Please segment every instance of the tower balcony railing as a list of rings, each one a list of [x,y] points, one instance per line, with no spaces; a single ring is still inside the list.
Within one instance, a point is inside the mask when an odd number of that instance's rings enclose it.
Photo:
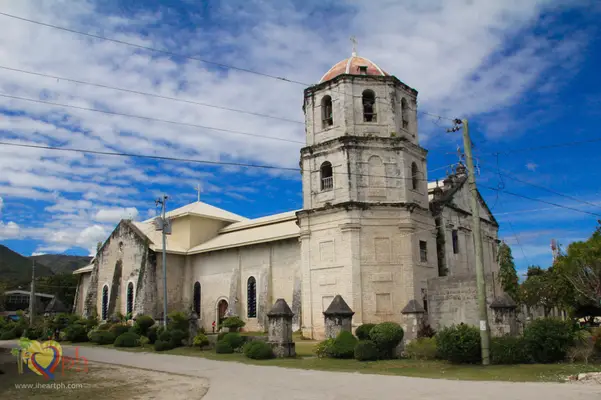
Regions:
[[[322,192],[323,191],[328,191],[333,189],[333,177],[325,177],[321,179]]]

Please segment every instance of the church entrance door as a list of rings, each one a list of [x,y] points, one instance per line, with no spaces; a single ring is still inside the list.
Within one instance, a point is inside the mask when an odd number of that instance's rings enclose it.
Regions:
[[[223,299],[218,302],[217,311],[218,309],[218,325],[221,324],[225,317],[228,307],[228,302],[224,299]]]

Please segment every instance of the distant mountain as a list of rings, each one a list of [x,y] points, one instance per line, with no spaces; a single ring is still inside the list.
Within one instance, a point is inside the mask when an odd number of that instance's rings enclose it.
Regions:
[[[45,255],[41,255],[29,257],[29,259],[32,259],[41,264],[51,269],[55,274],[70,273],[79,268],[89,265],[92,257],[84,256],[79,256],[56,254],[47,254]]]
[[[25,286],[30,284],[32,272],[32,260],[17,253],[5,246],[0,245],[0,281],[8,283],[10,287]],[[36,276],[47,276],[54,275],[53,271],[45,265],[36,263]]]

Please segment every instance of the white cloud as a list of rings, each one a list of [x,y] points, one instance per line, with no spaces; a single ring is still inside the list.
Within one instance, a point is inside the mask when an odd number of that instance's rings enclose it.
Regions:
[[[556,87],[551,75],[562,76],[566,65],[573,66],[586,43],[586,35],[567,34],[559,44],[551,41],[558,26],[539,20],[542,15],[565,2],[548,0],[469,2],[457,0],[430,0],[417,2],[336,4],[337,11],[320,18],[310,4],[299,8],[294,2],[236,1],[221,2],[212,12],[229,18],[228,28],[206,27],[191,13],[191,28],[183,30],[162,18],[164,9],[126,16],[99,10],[93,1],[0,1],[0,8],[8,13],[149,46],[171,50],[309,83],[316,82],[331,65],[349,55],[350,45],[347,38],[352,30],[359,39],[359,52],[419,91],[420,108],[445,115],[498,113],[531,89]],[[198,170],[198,164],[162,163],[158,166],[122,157],[91,156],[78,153],[0,146],[0,193],[6,198],[23,198],[47,202],[46,214],[37,216],[43,227],[21,229],[23,235],[44,240],[47,246],[95,246],[94,240],[81,238],[92,221],[100,223],[83,236],[106,234],[118,219],[138,216],[138,209],[145,210],[155,193],[169,189],[171,198],[196,200],[192,188],[201,182],[204,194],[229,192],[230,197],[249,198],[257,189],[231,191],[225,184],[228,174],[240,174],[240,168],[223,168],[213,174]],[[0,41],[0,64],[11,67],[283,117],[302,122],[304,117],[300,106],[303,86],[234,70],[224,71],[196,61],[178,59],[0,16],[3,32]],[[0,97],[0,110],[11,110],[0,117],[0,139],[16,143],[56,144],[93,150],[133,152],[214,160],[225,159],[297,168],[300,144],[272,140],[28,102]],[[296,141],[304,140],[304,125],[66,82],[0,69],[0,92],[14,96],[47,99],[54,102],[255,133]],[[546,33],[527,34],[535,23]],[[299,179],[299,173],[277,174],[288,179]],[[241,170],[256,177],[266,172]],[[495,132],[507,131],[506,125],[490,129]]]
[[[9,222],[5,224],[4,222],[0,221],[0,240],[10,239],[14,239],[19,237],[20,235],[20,226],[16,223],[12,221]]]
[[[3,207],[4,207],[4,201],[2,197],[0,197],[0,215],[1,215]]]
[[[130,207],[126,208],[99,209],[94,218],[97,222],[117,222],[123,219],[136,219],[138,215],[138,210],[134,207]]]
[[[538,164],[531,162],[530,162],[526,164],[526,168],[531,171],[534,172],[535,172],[538,167]]]
[[[37,252],[39,251],[36,251],[32,253],[31,256],[39,256],[43,255],[48,254],[48,253],[41,251]]]

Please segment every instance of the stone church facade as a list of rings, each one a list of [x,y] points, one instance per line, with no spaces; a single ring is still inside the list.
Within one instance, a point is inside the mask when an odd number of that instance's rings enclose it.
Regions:
[[[193,203],[167,213],[172,225],[172,233],[167,240],[167,293],[169,310],[196,311],[204,328],[210,331],[213,320],[219,322],[227,313],[238,315],[246,321],[246,330],[265,330],[267,313],[277,298],[284,298],[294,313],[293,328],[302,330],[304,337],[324,338],[324,312],[336,295],[341,295],[353,311],[353,327],[370,322],[394,321],[404,323],[402,310],[418,311],[434,327],[462,322],[477,324],[475,284],[475,261],[471,214],[465,168],[460,164],[441,182],[427,182],[427,151],[419,145],[417,110],[417,92],[367,59],[354,55],[330,68],[318,84],[304,90],[306,145],[300,152],[303,200],[302,209],[255,219],[248,219],[202,202]],[[162,241],[151,220],[140,222],[122,220],[99,250],[91,265],[75,272],[80,276],[75,310],[85,315],[96,312],[103,320],[116,313],[162,317],[163,291]],[[485,268],[491,305],[502,296],[495,278],[498,268],[496,257],[498,224],[484,201],[480,198]]]

